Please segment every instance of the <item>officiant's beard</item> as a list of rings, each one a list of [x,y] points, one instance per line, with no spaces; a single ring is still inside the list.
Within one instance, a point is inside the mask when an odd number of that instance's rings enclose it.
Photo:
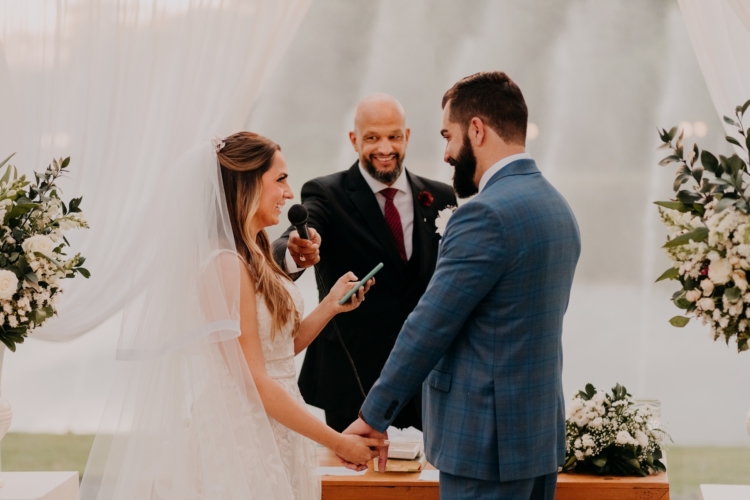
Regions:
[[[361,160],[363,168],[375,179],[387,185],[390,185],[398,179],[403,170],[403,158],[404,157],[395,152],[395,157],[396,165],[393,170],[387,171],[381,171],[376,169],[370,158],[364,157]]]
[[[452,158],[448,159],[448,163],[454,167],[453,185],[456,195],[460,198],[467,198],[477,193],[478,189],[474,182],[474,177],[476,172],[477,162],[471,146],[470,140],[467,133],[464,137],[463,144],[456,158]]]

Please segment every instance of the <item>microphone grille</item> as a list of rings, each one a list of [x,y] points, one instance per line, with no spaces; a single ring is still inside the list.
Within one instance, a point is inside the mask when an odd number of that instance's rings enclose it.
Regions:
[[[291,206],[288,213],[288,218],[289,222],[293,225],[303,224],[303,223],[307,222],[308,216],[308,211],[302,204],[296,204]]]

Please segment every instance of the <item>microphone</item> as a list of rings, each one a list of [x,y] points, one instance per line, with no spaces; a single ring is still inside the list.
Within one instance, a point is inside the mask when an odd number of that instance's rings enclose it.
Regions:
[[[307,225],[308,217],[308,211],[302,204],[294,204],[290,209],[288,213],[288,220],[295,228],[302,239],[309,240],[309,234]]]

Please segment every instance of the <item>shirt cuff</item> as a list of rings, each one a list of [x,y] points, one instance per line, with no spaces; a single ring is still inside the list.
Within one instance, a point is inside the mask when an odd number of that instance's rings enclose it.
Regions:
[[[286,250],[284,263],[286,268],[287,273],[292,274],[305,270],[298,267],[296,263],[292,257],[289,249],[287,248]]]

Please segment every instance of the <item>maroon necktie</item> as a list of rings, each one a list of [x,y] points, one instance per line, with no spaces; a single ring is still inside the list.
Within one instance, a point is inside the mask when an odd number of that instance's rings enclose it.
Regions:
[[[404,262],[407,262],[407,257],[405,247],[403,230],[400,215],[393,202],[393,200],[398,190],[394,188],[387,188],[380,191],[380,192],[385,198],[384,216],[392,234],[398,250],[399,254]]]

